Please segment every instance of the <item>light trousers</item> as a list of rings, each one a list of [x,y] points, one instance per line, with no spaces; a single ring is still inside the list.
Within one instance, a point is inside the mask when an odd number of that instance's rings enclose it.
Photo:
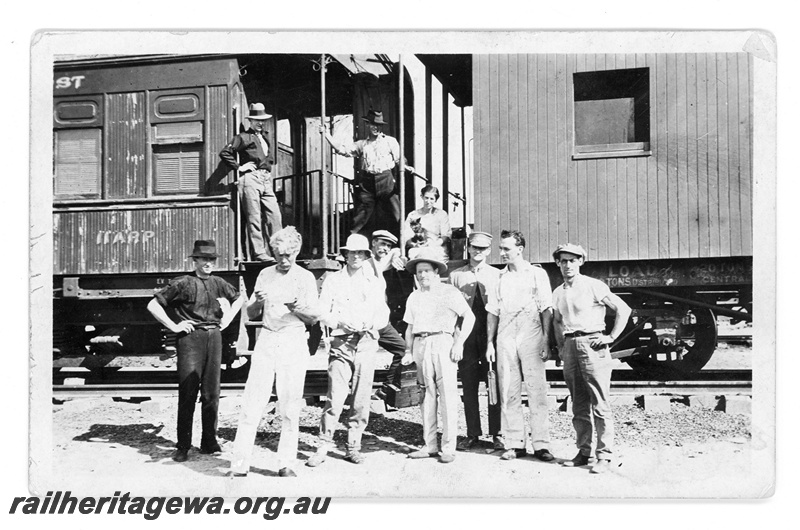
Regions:
[[[322,414],[320,430],[320,438],[323,448],[328,449],[333,446],[333,437],[347,397],[352,393],[352,402],[347,421],[348,436],[347,451],[358,451],[361,447],[361,437],[368,423],[378,345],[376,340],[364,334],[353,334],[332,337],[328,366],[328,385],[327,398]]]
[[[534,312],[526,312],[515,316],[501,316],[498,326],[497,353],[498,379],[501,409],[501,427],[507,449],[523,449],[526,445],[525,424],[521,393],[523,383],[526,389],[530,416],[532,445],[534,450],[547,449],[550,441],[547,398],[548,386],[546,378],[545,361],[541,360],[540,353],[544,345],[544,336],[538,314]]]
[[[277,452],[279,468],[287,467],[292,468],[296,463],[299,432],[299,416],[303,403],[305,375],[310,355],[308,349],[305,329],[293,328],[276,332],[263,329],[260,334],[252,356],[250,370],[245,387],[242,406],[234,446],[234,451],[231,468],[233,472],[245,473],[249,470],[255,437],[263,412],[270,399],[274,381],[278,400],[278,409],[281,420],[281,433]]]
[[[443,431],[441,443],[441,453],[455,455],[458,427],[458,410],[460,399],[457,383],[457,363],[451,360],[450,355],[453,344],[453,337],[449,333],[414,338],[412,350],[418,372],[417,376],[422,392],[421,408],[425,446],[424,450],[430,453],[438,452],[437,434],[438,428],[438,414],[441,413]]]

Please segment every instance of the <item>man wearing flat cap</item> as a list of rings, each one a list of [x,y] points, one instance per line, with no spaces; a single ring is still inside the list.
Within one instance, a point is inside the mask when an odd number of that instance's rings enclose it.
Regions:
[[[360,161],[360,172],[356,179],[357,208],[353,220],[351,233],[360,233],[372,217],[376,204],[382,205],[393,217],[398,225],[400,221],[400,201],[395,189],[395,177],[392,170],[400,165],[400,148],[396,139],[383,133],[380,128],[388,123],[384,121],[382,112],[370,110],[363,121],[367,122],[367,138],[347,145],[336,142],[325,126],[321,127],[325,137],[337,154],[349,157],[358,157]],[[413,172],[413,167],[406,166],[406,171]]]
[[[229,169],[241,173],[238,180],[239,192],[244,208],[248,238],[256,261],[275,261],[270,254],[269,237],[282,228],[282,219],[279,205],[273,189],[271,174],[273,163],[266,127],[271,115],[266,113],[264,105],[260,103],[250,104],[248,119],[251,125],[247,131],[236,135],[221,151],[219,155]]]
[[[473,329],[475,317],[460,291],[453,286],[440,282],[440,276],[447,271],[442,249],[434,247],[423,247],[417,256],[406,264],[406,271],[415,275],[419,283],[419,289],[413,292],[407,300],[404,320],[408,325],[406,332],[407,350],[401,362],[405,365],[416,362],[418,382],[422,388],[421,410],[425,445],[422,449],[409,453],[409,458],[415,459],[439,456],[441,463],[454,462],[456,446],[459,400],[457,385],[457,363],[462,359],[464,342]],[[441,413],[443,431],[440,452],[437,437],[437,415]],[[459,318],[463,319],[460,329],[456,326]]]
[[[607,285],[601,281],[581,274],[580,269],[586,259],[586,252],[580,245],[566,244],[558,246],[552,255],[562,274],[564,283],[555,289],[553,294],[554,316],[554,327],[565,380],[572,400],[573,424],[576,432],[578,453],[572,460],[564,462],[564,466],[579,467],[588,465],[591,461],[593,429],[597,431],[596,450],[597,463],[591,468],[591,473],[603,473],[609,471],[614,441],[613,413],[609,402],[611,373],[614,365],[610,352],[610,346],[624,330],[631,313],[630,307],[618,296],[612,293]],[[605,333],[606,307],[615,312],[614,324],[609,334]]]
[[[385,296],[387,287],[384,273],[392,267],[399,270],[403,269],[404,263],[399,250],[396,246],[398,241],[397,237],[389,231],[383,230],[373,231],[371,243],[372,255],[365,266],[371,270],[382,284],[382,289]],[[404,354],[406,344],[402,337],[390,322],[390,311],[388,305],[385,305],[385,314],[380,317],[386,323],[379,330],[378,345],[383,348],[393,356],[384,385],[390,385],[399,386],[401,360]]]
[[[194,273],[173,279],[168,286],[157,292],[146,308],[158,321],[177,336],[177,352],[179,387],[178,391],[177,448],[172,460],[183,462],[188,459],[188,452],[192,445],[192,431],[193,417],[198,390],[201,396],[202,432],[200,451],[206,455],[221,451],[216,435],[220,388],[220,369],[222,349],[221,330],[225,329],[239,311],[244,301],[235,288],[224,280],[212,274],[218,257],[215,242],[210,240],[197,240],[191,255],[194,265]],[[164,308],[172,310],[178,319],[177,325]]]
[[[360,451],[362,434],[368,423],[378,345],[378,330],[383,326],[386,313],[383,284],[365,265],[371,253],[367,238],[358,234],[351,234],[340,251],[345,256],[346,264],[344,268],[327,276],[321,289],[319,308],[322,314],[319,321],[329,328],[331,337],[328,367],[328,386],[327,397],[321,420],[318,451],[307,461],[307,466],[314,467],[323,464],[334,444],[333,437],[347,396],[352,393],[352,400],[346,424],[348,429],[346,460],[355,464],[362,464],[365,458]]]
[[[486,306],[489,294],[495,289],[500,275],[499,270],[489,265],[487,260],[491,250],[492,236],[484,232],[472,232],[468,238],[469,263],[452,271],[449,276],[450,283],[461,291],[476,318],[475,326],[464,344],[464,355],[458,365],[458,369],[462,384],[464,410],[467,427],[467,438],[457,446],[459,450],[468,450],[477,445],[482,434],[479,400],[479,381],[486,381],[489,367],[485,357],[487,340],[487,315]],[[500,404],[488,405],[488,423],[489,433],[493,438],[493,445],[496,450],[504,449],[500,437],[501,424],[500,419]]]

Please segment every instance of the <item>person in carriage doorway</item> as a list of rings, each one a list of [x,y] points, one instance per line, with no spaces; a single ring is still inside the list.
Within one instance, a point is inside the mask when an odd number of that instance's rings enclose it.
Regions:
[[[400,199],[395,186],[396,182],[393,171],[400,163],[400,148],[396,139],[383,133],[381,127],[388,124],[384,121],[382,112],[370,110],[367,116],[361,119],[367,122],[367,138],[348,145],[336,142],[326,127],[321,127],[326,139],[335,152],[343,156],[360,158],[360,170],[354,182],[354,192],[357,204],[350,233],[361,233],[373,215],[376,204],[384,207],[392,216],[398,227],[400,222]],[[414,172],[414,167],[404,166],[407,172]]]
[[[406,264],[406,270],[417,277],[419,288],[408,297],[403,319],[408,325],[406,332],[407,351],[402,360],[403,365],[416,364],[418,381],[422,394],[421,406],[423,434],[425,445],[422,449],[409,453],[408,458],[417,459],[439,456],[441,463],[454,462],[458,427],[458,410],[457,363],[462,359],[464,342],[473,329],[475,318],[459,289],[440,281],[440,276],[448,271],[440,249],[433,247],[421,248],[417,256]],[[441,452],[439,452],[437,436],[437,417],[440,412],[442,420]],[[460,329],[456,326],[460,317],[462,321]]]
[[[624,330],[631,313],[630,307],[618,296],[612,293],[607,285],[599,280],[582,275],[580,269],[586,259],[586,252],[580,245],[564,244],[557,247],[553,254],[553,258],[559,267],[564,281],[553,293],[555,337],[563,364],[564,378],[572,399],[573,425],[576,432],[578,455],[562,464],[569,467],[587,466],[591,461],[593,430],[597,431],[596,455],[597,461],[590,472],[603,473],[609,470],[614,440],[613,414],[609,403],[610,381],[614,362],[610,353],[610,346]],[[605,334],[606,307],[615,312],[615,321],[610,333]]]
[[[368,423],[378,345],[379,330],[385,325],[386,309],[384,285],[365,265],[371,253],[367,238],[359,234],[351,234],[340,251],[345,256],[346,264],[344,268],[329,275],[324,281],[320,295],[320,322],[329,328],[331,337],[328,367],[328,384],[327,397],[321,419],[318,451],[305,464],[310,467],[316,467],[324,462],[333,446],[333,436],[348,395],[352,394],[350,409],[346,423],[348,428],[346,460],[355,464],[362,464],[365,458],[361,452],[361,437]]]
[[[186,462],[192,443],[192,429],[195,404],[199,390],[202,404],[202,435],[200,449],[201,453],[212,454],[221,451],[216,434],[220,389],[220,369],[222,350],[221,330],[225,329],[242,307],[245,299],[228,282],[212,274],[217,258],[215,242],[210,240],[197,240],[191,255],[195,269],[194,273],[173,279],[168,286],[155,293],[147,308],[158,321],[177,336],[177,355],[179,386],[178,392],[177,449],[172,460]],[[172,308],[180,321],[176,324],[164,309]]]
[[[243,205],[248,236],[255,260],[271,262],[276,260],[270,255],[269,237],[282,228],[282,219],[279,205],[273,189],[271,174],[273,163],[266,129],[267,121],[272,116],[265,112],[265,106],[260,103],[250,104],[248,118],[251,127],[245,132],[238,134],[220,151],[219,155],[229,169],[240,173],[238,184],[241,203]]]
[[[262,328],[257,340],[250,370],[245,387],[231,464],[231,474],[235,476],[247,476],[257,429],[264,409],[269,401],[274,383],[277,391],[278,407],[281,420],[281,431],[277,457],[280,477],[294,477],[299,433],[299,417],[302,407],[305,376],[310,354],[307,345],[307,324],[311,324],[319,317],[316,281],[312,273],[295,264],[302,245],[302,237],[293,226],[288,226],[273,234],[270,244],[277,261],[276,266],[261,269],[247,307],[248,318],[253,319],[262,318]]]
[[[549,424],[547,398],[548,384],[546,378],[545,363],[549,356],[549,339],[552,320],[552,296],[549,278],[544,270],[524,260],[523,253],[526,243],[523,234],[516,230],[503,230],[499,247],[502,262],[507,265],[500,273],[496,288],[490,294],[487,305],[487,360],[492,363],[497,358],[498,380],[501,409],[501,427],[506,447],[501,459],[509,460],[526,455],[527,440],[521,393],[523,382],[526,388],[530,416],[533,457],[546,463],[555,459],[549,449]],[[495,336],[497,345],[496,356],[494,344]]]
[[[449,257],[450,242],[452,235],[448,212],[435,206],[440,196],[438,188],[429,184],[422,188],[420,195],[423,201],[423,207],[409,212],[404,225],[404,233],[407,243],[407,253],[411,247],[434,246],[439,246],[443,249],[446,258]]]
[[[383,291],[385,295],[387,288],[384,273],[391,268],[398,270],[404,270],[405,261],[400,254],[400,250],[396,247],[398,240],[396,236],[385,229],[373,232],[371,241],[372,257],[368,260],[366,265],[383,284]],[[384,306],[385,313],[382,317],[386,324],[379,329],[378,345],[383,348],[393,356],[384,385],[393,385],[399,388],[401,361],[405,351],[406,345],[402,337],[390,322],[390,312],[388,306]],[[385,398],[385,391],[381,389],[377,391],[378,397]]]
[[[471,333],[464,343],[464,353],[458,367],[462,384],[465,419],[467,426],[467,437],[458,446],[458,450],[468,450],[478,444],[482,433],[479,400],[479,381],[486,381],[489,367],[485,357],[487,340],[487,315],[486,306],[489,294],[495,290],[500,274],[499,270],[489,265],[487,261],[491,248],[492,236],[484,232],[472,232],[468,238],[469,263],[452,271],[449,276],[450,283],[461,291],[475,316],[476,322]],[[500,404],[488,405],[488,423],[489,433],[493,438],[494,450],[502,450]]]

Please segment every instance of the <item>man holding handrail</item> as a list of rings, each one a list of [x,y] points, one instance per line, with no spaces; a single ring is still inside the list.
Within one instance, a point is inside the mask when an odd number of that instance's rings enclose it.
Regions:
[[[367,138],[346,145],[336,142],[325,126],[321,127],[326,139],[335,152],[343,156],[360,158],[360,174],[356,179],[355,186],[358,203],[350,233],[360,233],[372,217],[376,204],[380,203],[390,211],[398,226],[400,222],[400,201],[396,189],[393,171],[400,163],[400,148],[397,140],[381,132],[381,126],[386,125],[382,112],[370,110],[367,116],[361,119],[367,122]],[[405,171],[413,172],[415,168],[405,165]]]

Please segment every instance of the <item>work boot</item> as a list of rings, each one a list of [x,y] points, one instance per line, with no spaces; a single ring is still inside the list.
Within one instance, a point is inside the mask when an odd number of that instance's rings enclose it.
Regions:
[[[345,460],[355,464],[361,464],[365,462],[365,457],[360,451],[356,450],[351,450],[346,453]]]
[[[460,442],[457,446],[457,450],[463,451],[467,451],[469,450],[479,443],[479,438],[476,436],[469,436]]]
[[[606,459],[601,459],[590,469],[590,473],[595,474],[602,474],[608,472],[610,468],[610,460]]]
[[[328,453],[327,449],[320,448],[306,463],[306,466],[311,467],[316,467],[324,463],[327,459]]]
[[[546,449],[534,450],[533,457],[541,461],[550,462],[554,460],[555,458],[549,450],[545,448]]]
[[[523,449],[508,449],[499,457],[503,460],[511,460],[523,457],[527,455],[526,449],[522,448]]]
[[[297,477],[296,473],[291,469],[287,467],[285,467],[280,469],[278,473],[279,477]]]
[[[579,453],[572,459],[562,462],[562,465],[566,467],[580,467],[587,466],[592,460],[590,456]]]

